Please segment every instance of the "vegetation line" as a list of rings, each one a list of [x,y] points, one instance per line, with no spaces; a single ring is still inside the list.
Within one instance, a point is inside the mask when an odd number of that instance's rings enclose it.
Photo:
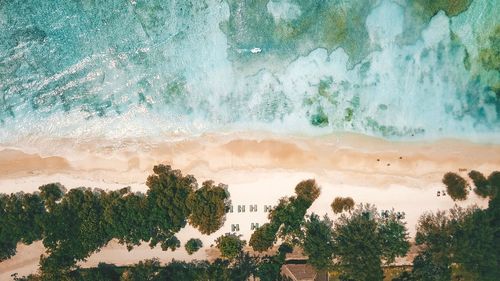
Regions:
[[[398,274],[389,278],[388,269],[392,268],[396,259],[407,255],[410,245],[404,213],[388,210],[380,212],[371,204],[355,204],[352,198],[335,198],[331,205],[333,212],[341,215],[334,221],[326,215],[322,218],[315,214],[307,215],[307,211],[322,192],[314,179],[301,181],[295,188],[295,195],[282,198],[268,214],[269,222],[256,229],[249,240],[249,245],[254,251],[245,251],[244,247],[247,243],[234,233],[228,233],[214,240],[221,257],[212,262],[204,261],[183,262],[175,261],[163,266],[157,259],[143,261],[133,266],[123,267],[101,264],[97,268],[82,269],[75,265],[102,248],[113,238],[130,249],[146,241],[152,247],[159,245],[164,250],[175,250],[182,245],[175,235],[188,223],[204,234],[214,233],[222,226],[230,206],[229,194],[225,185],[207,181],[199,188],[195,178],[165,165],[157,165],[147,180],[148,191],[144,194],[131,192],[130,187],[112,191],[83,188],[67,190],[60,184],[55,183],[42,186],[34,193],[0,194],[0,262],[15,255],[17,243],[29,244],[41,239],[47,253],[41,256],[39,273],[23,277],[13,276],[15,280],[245,280],[255,276],[263,281],[286,280],[281,271],[288,254],[299,248],[308,258],[306,262],[318,272],[328,272],[332,280],[358,280],[362,281],[385,280],[495,280],[500,274],[500,201],[498,194],[500,187],[500,172],[493,172],[487,177],[475,170],[469,173],[476,194],[489,199],[489,207],[483,210],[473,206],[465,209],[457,206],[448,211],[426,212],[418,220],[415,242],[419,250],[410,268],[397,268]],[[455,173],[446,173],[443,178],[447,193],[455,200],[466,200],[471,188],[467,180]],[[189,239],[184,246],[190,255],[204,246],[200,239]]]

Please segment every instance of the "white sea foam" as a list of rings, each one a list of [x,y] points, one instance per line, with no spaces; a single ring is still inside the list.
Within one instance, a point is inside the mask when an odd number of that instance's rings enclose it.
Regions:
[[[309,53],[295,55],[292,47],[252,44],[236,58],[231,51],[240,48],[228,40],[227,22],[231,18],[229,3],[214,0],[180,11],[180,3],[168,2],[152,15],[144,6],[134,5],[124,10],[134,12],[110,22],[109,38],[81,23],[81,42],[82,54],[72,50],[76,45],[49,34],[46,39],[23,41],[12,47],[0,45],[3,80],[0,84],[2,93],[0,143],[15,143],[20,140],[49,137],[82,139],[101,138],[118,141],[127,138],[158,138],[175,135],[187,137],[205,132],[223,132],[237,130],[266,130],[290,134],[318,135],[346,131],[386,137],[392,139],[421,139],[451,137],[496,142],[500,133],[498,109],[492,101],[495,97],[487,85],[499,75],[493,73],[484,76],[476,62],[468,70],[464,62],[467,55],[473,62],[478,56],[477,38],[488,39],[479,33],[489,25],[498,24],[498,19],[475,1],[467,11],[451,19],[441,11],[427,24],[415,42],[402,44],[400,38],[404,34],[408,7],[394,1],[386,0],[377,3],[366,19],[365,25],[371,52],[354,66],[350,64],[349,50],[340,47],[330,51],[316,42],[301,42],[291,46],[311,47]],[[276,1],[267,2],[266,10],[275,21],[290,24],[306,15],[293,0]],[[56,33],[65,28],[63,36],[75,31],[55,19]],[[241,34],[254,25],[258,28],[260,23],[240,22]],[[47,57],[40,53],[45,48],[60,56]],[[11,32],[3,12],[0,23]],[[41,36],[39,31],[30,31],[26,38]],[[57,42],[64,43],[67,53],[61,53]],[[257,55],[249,53],[256,46],[263,51]],[[50,18],[42,18],[47,21],[44,26],[50,26]],[[489,3],[491,11],[499,6]],[[485,20],[473,18],[482,14]],[[90,6],[86,10],[91,11],[96,7]]]
[[[286,0],[283,0],[275,1],[272,0],[268,2],[267,7],[268,10],[273,16],[276,20],[289,20],[287,21],[293,20],[299,17],[301,13],[300,7]]]

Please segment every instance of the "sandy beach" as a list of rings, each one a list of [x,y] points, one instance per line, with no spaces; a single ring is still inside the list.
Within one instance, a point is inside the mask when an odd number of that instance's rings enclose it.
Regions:
[[[487,174],[500,168],[500,145],[478,144],[456,140],[443,140],[428,142],[391,142],[381,139],[351,134],[345,134],[318,138],[284,137],[266,134],[234,134],[228,135],[204,135],[192,139],[146,146],[139,142],[121,147],[115,147],[104,142],[73,143],[69,140],[52,140],[29,147],[8,145],[0,146],[0,193],[33,192],[41,185],[52,182],[60,182],[68,188],[74,188],[82,186],[106,189],[114,189],[129,186],[135,191],[146,191],[145,181],[154,164],[163,163],[193,175],[201,182],[208,179],[228,184],[235,212],[228,214],[225,225],[217,232],[205,237],[188,225],[177,235],[182,244],[190,238],[201,238],[205,248],[190,257],[182,248],[174,252],[151,249],[145,244],[129,252],[114,241],[84,262],[82,266],[95,266],[101,261],[120,265],[134,263],[147,258],[158,257],[163,263],[175,259],[179,260],[204,259],[213,255],[213,251],[210,247],[216,237],[231,230],[231,224],[239,224],[241,235],[248,241],[251,233],[250,222],[265,224],[268,215],[263,211],[264,205],[274,205],[280,197],[292,195],[295,185],[301,180],[314,177],[321,187],[321,195],[308,211],[335,218],[329,206],[336,196],[350,196],[358,203],[373,203],[379,210],[392,209],[405,212],[409,235],[414,235],[416,222],[423,212],[451,208],[455,203],[448,197],[436,197],[436,191],[445,189],[440,180],[445,172],[453,171],[465,176],[468,171],[475,169]],[[29,246],[18,245],[18,254],[11,259],[0,263],[0,280],[8,280],[13,272],[27,274],[36,270],[39,256],[44,252],[40,241]],[[476,204],[484,208],[488,203],[472,193],[468,200],[459,203],[460,207]],[[241,214],[236,211],[236,205],[247,205],[247,211]],[[258,204],[258,212],[248,212],[248,205]],[[41,154],[39,147],[45,147]]]

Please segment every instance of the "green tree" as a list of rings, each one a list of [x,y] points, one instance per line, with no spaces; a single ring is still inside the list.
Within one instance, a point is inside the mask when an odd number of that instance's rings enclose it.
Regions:
[[[120,281],[121,271],[113,264],[99,263],[96,268],[91,268],[87,269],[79,270],[79,279],[75,279],[73,280],[92,281]]]
[[[266,223],[254,231],[250,239],[249,244],[253,249],[255,251],[262,252],[267,250],[273,246],[276,241],[276,235],[278,231],[279,226],[270,223]]]
[[[255,275],[257,269],[256,258],[252,257],[247,253],[243,253],[238,255],[231,265],[230,272],[230,280],[249,280],[250,277]]]
[[[392,279],[392,281],[417,281],[412,273],[412,272],[407,271],[403,271],[400,275]]]
[[[444,176],[442,181],[445,185],[447,189],[447,192],[454,201],[459,200],[461,201],[466,199],[468,194],[468,185],[467,181],[457,174],[455,173],[449,172],[444,175]]]
[[[488,177],[488,181],[490,185],[490,197],[495,197],[500,191],[500,171],[493,171]]]
[[[295,192],[298,198],[302,199],[309,203],[310,206],[319,196],[320,194],[320,189],[314,179],[307,179],[309,180],[305,180],[298,183],[295,188]]]
[[[190,238],[185,244],[185,249],[189,255],[190,255],[196,252],[201,248],[203,247],[203,244],[201,240],[199,239]]]
[[[477,275],[477,268],[487,268],[491,265],[490,261],[486,261],[481,265],[468,264],[476,262],[480,259],[487,258],[489,259],[493,257],[485,252],[493,246],[492,233],[487,225],[482,225],[481,220],[474,221],[473,219],[480,210],[474,207],[466,209],[456,206],[447,212],[443,211],[439,211],[435,213],[426,213],[421,216],[417,225],[416,244],[421,246],[423,249],[415,259],[413,272],[417,280],[450,280],[452,276],[452,264],[454,263],[468,271],[473,275]],[[489,280],[487,279],[477,279],[480,280]]]
[[[1,225],[0,230],[0,261],[5,260],[16,254],[17,243],[21,240],[21,236],[18,225],[16,220],[19,216],[22,210],[20,202],[15,195],[12,194],[11,196],[3,195],[0,198],[0,221]]]
[[[128,268],[121,276],[121,281],[158,281],[162,280],[160,274],[160,268],[161,266],[159,260],[155,258],[153,259],[142,261],[132,267]]]
[[[163,281],[189,281],[216,280],[214,279],[210,279],[207,273],[208,269],[211,265],[205,261],[194,261],[189,263],[180,261],[173,261],[162,269],[160,274],[161,276],[159,279]]]
[[[148,222],[148,201],[145,195],[141,193],[132,193],[129,188],[124,188],[119,190],[101,193],[102,202],[104,210],[103,220],[107,226],[109,235],[118,240],[120,244],[125,244],[130,251],[134,246],[140,245],[142,241],[149,241],[151,238],[150,226]]]
[[[427,281],[447,281],[451,280],[451,269],[449,264],[440,261],[435,263],[435,259],[430,251],[424,250],[416,256],[413,262],[412,276],[414,279],[412,280]]]
[[[323,220],[320,220],[318,216],[313,213],[306,222],[305,225],[305,237],[303,243],[303,248],[304,252],[308,257],[308,262],[314,267],[319,270],[327,270],[332,267],[334,247],[333,234],[333,228],[332,230],[333,223],[326,215]]]
[[[304,217],[308,209],[319,195],[320,190],[315,181],[316,180],[310,179],[298,183],[295,189],[296,196],[286,197],[280,199],[278,205],[270,211],[268,217],[270,222],[253,232],[250,243],[253,249],[260,252],[265,251],[273,246],[278,237],[292,244],[298,244],[303,236],[303,233],[301,228],[304,222]]]
[[[17,244],[20,239],[18,235],[15,234],[13,227],[17,228],[15,222],[12,218],[14,217],[11,210],[9,210],[10,199],[8,195],[0,194],[0,250],[0,262],[10,258],[15,255],[16,251]]]
[[[493,171],[487,178],[481,173],[477,171],[473,170],[468,174],[473,182],[475,187],[474,192],[478,195],[484,198],[491,198],[495,197],[500,189],[500,171]]]
[[[409,248],[407,233],[405,226],[400,217],[394,214],[390,214],[382,217],[378,215],[376,208],[370,205],[361,205],[348,215],[342,214],[335,223],[333,241],[334,239],[334,257],[336,261],[336,265],[340,270],[344,279],[351,280],[382,280],[383,275],[382,268],[382,260],[389,261],[398,256],[404,256]],[[395,244],[394,248],[386,248],[389,240]],[[398,228],[392,224],[399,224]]]
[[[240,239],[240,237],[234,234],[226,234],[216,239],[216,247],[220,250],[222,258],[223,257],[231,260],[234,259],[240,255],[244,246],[246,245],[246,241]]]
[[[302,236],[302,232],[301,227],[304,222],[304,217],[307,211],[311,204],[309,202],[299,198],[292,196],[292,197],[280,199],[279,203],[269,214],[270,224],[278,226],[278,237],[279,237],[291,243],[296,244],[297,242],[296,240]]]
[[[170,166],[158,165],[153,168],[154,174],[149,176],[146,183],[148,187],[147,195],[149,208],[148,217],[149,226],[148,228],[151,232],[150,246],[153,247],[158,244],[171,238],[173,234],[177,232],[186,225],[187,218],[190,214],[190,210],[187,204],[187,199],[197,186],[196,180],[192,175],[183,176],[179,170],[172,170]]]
[[[26,194],[22,193],[15,196],[20,200],[20,207],[17,220],[17,227],[20,232],[21,242],[28,245],[36,241],[41,239],[42,235],[42,221],[44,217],[46,212],[44,207],[43,202],[38,194]]]
[[[224,223],[225,219],[226,209],[229,208],[229,194],[222,184],[214,186],[213,181],[207,181],[203,183],[202,187],[189,195],[188,200],[188,205],[191,211],[189,218],[189,222],[192,226],[197,228],[202,234],[206,234],[208,235],[220,229]]]
[[[342,215],[335,224],[334,235],[334,258],[336,258],[336,264],[342,273],[342,278],[349,280],[357,280],[361,281],[376,280],[382,280],[383,274],[381,264],[382,249],[376,234],[377,224],[373,217],[376,211],[365,207],[360,207],[350,216]]]
[[[258,265],[256,276],[262,281],[274,281],[278,280],[281,275],[281,270],[282,264],[273,257],[272,257],[267,256],[262,258]]]
[[[41,263],[42,267],[47,267],[46,271],[55,271],[61,268],[69,268],[73,266],[76,261],[84,259],[105,245],[112,237],[108,235],[107,226],[103,218],[103,208],[100,196],[100,192],[95,192],[90,189],[80,188],[70,190],[62,199],[60,203],[55,205],[54,209],[48,212],[43,224],[44,226],[44,236],[43,243],[49,254]]]
[[[500,276],[498,252],[492,251],[495,247],[495,232],[494,225],[491,224],[491,219],[487,211],[477,209],[464,217],[462,221],[454,225],[455,222],[452,221],[452,246],[450,250],[452,254],[452,261],[457,264],[475,280],[496,280]]]
[[[383,259],[386,265],[393,263],[397,257],[405,256],[410,247],[408,234],[405,221],[403,221],[404,215],[391,209],[391,211],[383,211],[382,214],[377,220],[378,225],[377,232],[381,246]]]
[[[419,219],[417,225],[417,231],[415,239],[416,244],[424,246],[426,249],[415,258],[413,271],[416,277],[423,280],[451,280],[451,266],[450,249],[452,241],[451,240],[451,230],[449,226],[449,219],[445,211],[439,211],[435,213],[424,213]],[[434,275],[436,279],[431,279]]]
[[[486,212],[490,219],[489,224],[493,232],[493,246],[490,250],[497,255],[495,255],[496,261],[496,276],[500,275],[499,271],[500,269],[500,196],[496,196],[491,198],[489,202],[488,208]]]
[[[490,194],[490,186],[488,181],[484,175],[477,171],[473,170],[469,172],[468,176],[472,179],[475,186],[474,192],[478,195],[484,198],[488,197]]]
[[[42,222],[45,215],[45,208],[42,200],[38,194],[34,194],[16,193],[9,196],[5,195],[0,195],[0,261],[7,259],[16,253],[17,242],[21,242],[25,244],[30,244],[42,238]]]
[[[284,261],[285,261],[286,254],[289,254],[293,252],[293,245],[292,245],[288,243],[284,242],[278,248],[278,257]]]
[[[301,227],[305,221],[304,218],[308,208],[312,205],[312,202],[299,197],[292,196],[288,198],[282,198],[277,206],[270,212],[269,217],[272,225],[273,224],[279,225],[278,237],[287,240],[293,244],[298,239],[302,236],[302,232]]]
[[[228,194],[222,185],[214,186],[212,182],[206,182],[200,190],[194,191],[197,186],[194,176],[183,176],[179,170],[171,170],[170,166],[158,165],[153,168],[154,174],[148,177],[147,183],[148,189],[147,194],[133,193],[127,188],[108,192],[83,188],[74,189],[67,191],[61,184],[49,184],[39,187],[40,193],[28,194],[21,193],[8,195],[0,194],[0,260],[6,259],[15,254],[17,242],[28,244],[43,238],[43,243],[47,251],[40,259],[41,279],[46,280],[80,280],[92,272],[93,279],[100,279],[98,272],[75,270],[76,262],[83,260],[115,238],[129,249],[143,241],[149,241],[151,247],[159,244],[163,250],[180,248],[180,242],[175,235],[185,225],[191,213],[190,207],[194,210],[193,223],[197,220],[207,233],[215,231],[222,224],[227,206]],[[208,209],[197,208],[199,203],[208,206]],[[192,205],[188,206],[188,198],[192,199]]]
[[[255,276],[257,277],[262,281],[272,281],[285,280],[281,274],[281,268],[284,263],[286,258],[286,254],[293,252],[293,246],[287,243],[282,243],[278,248],[278,254],[270,256],[268,255],[260,257],[257,262]]]
[[[339,214],[345,211],[351,211],[354,207],[355,204],[353,199],[350,197],[344,197],[346,198],[340,197],[336,197],[332,203],[331,206],[332,209],[335,214]]]
[[[172,251],[174,251],[181,246],[180,240],[174,235],[173,235],[161,242],[161,249],[165,251],[169,249]]]
[[[207,272],[207,274],[208,278],[204,280],[231,281],[230,270],[231,264],[229,260],[225,259],[217,259],[208,267]]]
[[[39,187],[40,193],[40,195],[42,199],[45,203],[45,205],[49,210],[53,209],[56,203],[57,202],[62,199],[62,198],[66,192],[67,191],[65,187],[59,183],[50,183],[52,184],[43,185]]]

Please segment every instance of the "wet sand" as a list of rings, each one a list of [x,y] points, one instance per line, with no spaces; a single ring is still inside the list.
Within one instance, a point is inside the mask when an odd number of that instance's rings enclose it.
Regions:
[[[486,144],[478,144],[457,140],[444,140],[429,142],[393,142],[366,136],[350,134],[313,138],[289,137],[285,138],[278,135],[260,134],[233,134],[229,135],[204,135],[196,138],[152,145],[144,145],[139,142],[117,147],[99,142],[73,143],[69,140],[52,140],[39,146],[38,153],[24,152],[12,147],[0,147],[0,192],[32,191],[38,187],[30,181],[41,178],[56,179],[65,176],[105,184],[142,185],[154,165],[160,163],[169,164],[185,173],[190,173],[201,179],[213,179],[222,182],[226,181],[225,174],[232,171],[246,171],[250,175],[254,169],[283,169],[289,171],[309,172],[320,175],[341,174],[344,182],[354,184],[367,184],[376,188],[398,183],[417,188],[424,182],[433,183],[440,180],[444,172],[476,169],[487,173],[500,167],[500,145]]]

